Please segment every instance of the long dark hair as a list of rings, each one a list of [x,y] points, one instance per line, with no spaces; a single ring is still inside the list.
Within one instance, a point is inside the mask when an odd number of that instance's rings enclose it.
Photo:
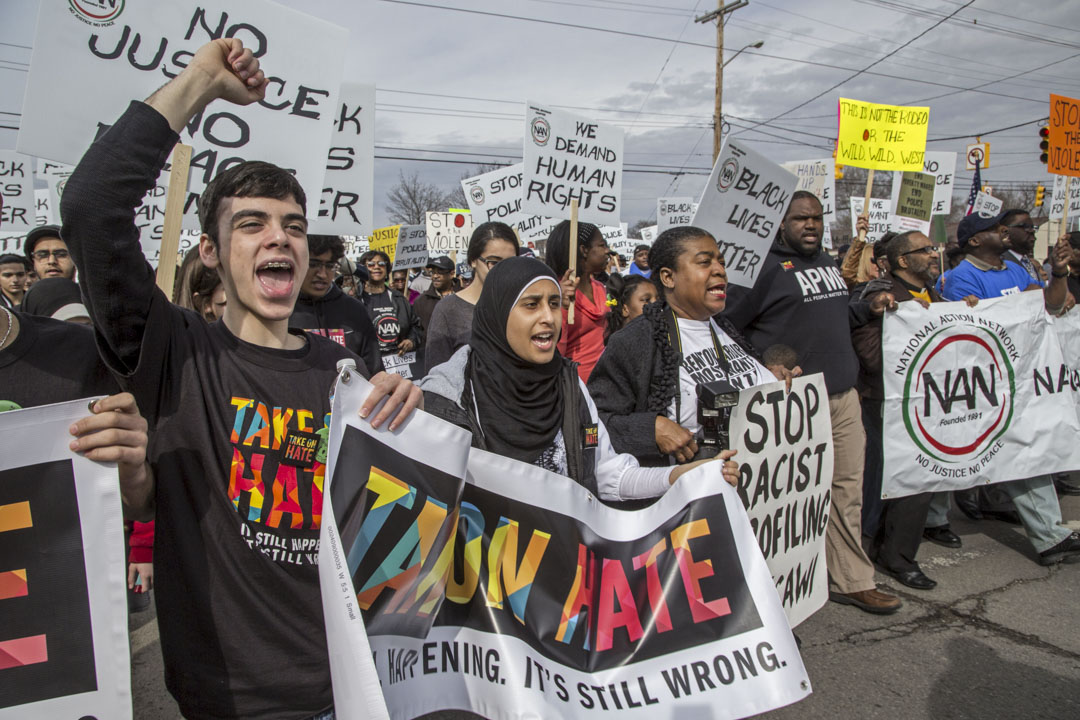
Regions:
[[[625,325],[626,321],[622,314],[623,308],[629,303],[637,289],[643,284],[651,282],[648,278],[640,275],[624,275],[612,274],[607,283],[607,294],[616,302],[607,315],[607,323],[603,338],[605,345],[610,336],[619,330]]]
[[[520,243],[513,229],[505,223],[494,221],[482,223],[475,228],[470,238],[467,254],[467,264],[471,264],[485,253],[488,243],[492,240],[503,240],[513,245],[515,249],[515,255],[520,253]]]
[[[552,231],[547,241],[545,261],[561,280],[569,268],[570,238],[570,221],[562,221]],[[578,251],[577,274],[580,278],[584,273],[584,266],[580,259],[581,252],[591,247],[597,237],[602,238],[597,226],[592,224],[578,222]]]

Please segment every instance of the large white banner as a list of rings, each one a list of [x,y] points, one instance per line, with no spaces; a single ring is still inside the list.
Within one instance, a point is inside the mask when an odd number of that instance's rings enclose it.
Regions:
[[[694,197],[669,197],[657,199],[657,235],[672,227],[691,225],[694,215],[697,210],[698,203],[694,201]]]
[[[323,186],[330,136],[337,114],[347,32],[342,28],[266,0],[221,0],[210,5],[192,0],[161,2],[41,2],[17,144],[19,152],[74,165],[100,131],[117,120],[133,99],[142,101],[186,66],[197,49],[212,39],[236,36],[260,58],[269,83],[265,99],[244,108],[218,101],[193,118],[180,133],[182,142],[194,146],[184,227],[198,230],[194,197],[222,170],[245,160],[265,160],[295,171],[308,197],[308,212],[313,218]]]
[[[558,219],[569,219],[571,199],[578,199],[578,219],[593,224],[615,226],[621,221],[619,213],[622,186],[624,131],[613,125],[599,123],[581,116],[527,101],[523,156],[522,197],[521,209],[525,212]]]
[[[799,179],[793,174],[737,141],[728,139],[719,154],[691,224],[709,231],[716,238],[725,257],[728,280],[735,285],[753,287]]]
[[[954,183],[957,152],[943,152],[929,151],[924,153],[924,172],[935,176],[935,188],[933,198],[933,215],[946,215],[950,214]],[[896,207],[899,196],[902,173],[894,170],[891,194],[891,207]]]
[[[345,82],[340,88],[339,109],[334,118],[334,126],[325,171],[325,177],[316,212],[314,207],[308,208],[309,232],[318,234],[367,235],[373,232],[375,99],[375,85]],[[313,198],[309,198],[309,205],[313,205]]]
[[[87,399],[0,414],[0,718],[58,720],[90,717],[128,719],[132,717],[127,619],[125,550],[119,486],[115,466],[92,462],[68,450],[70,424],[89,415]]]
[[[518,163],[462,180],[461,184],[472,215],[476,224],[493,221],[506,223],[516,230],[522,243],[531,240],[547,239],[559,220],[544,217],[522,211],[522,181],[523,163]]]
[[[732,411],[730,421],[731,447],[739,451],[735,460],[740,464],[739,493],[791,626],[795,627],[822,607],[828,601],[828,579],[825,558],[825,532],[829,521],[834,460],[828,394],[821,374],[794,379],[790,393],[783,382],[771,383],[740,391],[738,404]]]
[[[8,150],[0,150],[0,227],[4,232],[25,234],[36,226],[36,204],[34,188],[33,158]]]
[[[934,303],[926,310],[917,303],[901,303],[898,311],[885,315],[883,332],[884,424],[884,462],[883,497],[897,497],[929,491],[953,490],[1080,468],[1080,421],[1077,416],[1075,355],[1066,363],[1062,350],[1063,343],[1072,353],[1079,349],[1074,318],[1055,326],[1044,310],[1042,292],[1028,292],[982,301],[973,309],[962,302]],[[1064,344],[1058,334],[1068,335]]]
[[[736,492],[720,477],[718,465],[701,467],[683,477],[654,505],[632,512],[609,508],[570,479],[469,447],[468,434],[419,412],[395,433],[372,431],[355,413],[369,386],[356,378],[336,387],[320,551],[320,570],[337,714],[343,717],[386,717],[377,705],[380,692],[391,717],[405,719],[444,709],[470,710],[491,718],[556,717],[682,718],[692,714],[721,718],[743,718],[797,701],[810,693],[810,684],[772,582]]]

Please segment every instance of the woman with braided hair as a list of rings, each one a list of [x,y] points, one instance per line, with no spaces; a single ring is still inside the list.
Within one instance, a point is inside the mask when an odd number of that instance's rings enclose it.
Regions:
[[[664,231],[656,240],[649,253],[649,264],[660,301],[646,306],[642,315],[609,338],[607,348],[590,377],[588,388],[609,431],[614,450],[636,456],[643,466],[690,462],[698,454],[701,425],[698,419],[697,386],[705,384],[722,392],[735,391],[799,374],[781,367],[767,368],[759,361],[759,355],[725,319],[714,317],[725,308],[727,283],[723,256],[711,234],[699,228],[685,225]]]

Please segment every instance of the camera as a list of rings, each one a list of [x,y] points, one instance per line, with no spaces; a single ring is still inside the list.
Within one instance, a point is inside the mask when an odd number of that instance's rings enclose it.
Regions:
[[[711,382],[697,385],[698,405],[698,420],[701,426],[701,436],[698,443],[699,450],[694,459],[713,458],[722,451],[730,448],[729,426],[732,409],[738,404],[739,393],[726,382]]]

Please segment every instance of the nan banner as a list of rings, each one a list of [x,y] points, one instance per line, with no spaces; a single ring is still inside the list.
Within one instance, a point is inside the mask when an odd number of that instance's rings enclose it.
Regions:
[[[380,432],[352,419],[369,386],[354,376],[336,385],[324,514],[320,568],[337,713],[349,718],[371,709],[380,690],[390,716],[405,719],[444,709],[470,710],[491,717],[635,717],[656,720],[706,712],[714,717],[742,718],[795,702],[809,694],[809,681],[737,493],[719,477],[718,468],[702,467],[682,479],[651,507],[631,512],[610,509],[568,478],[468,447],[468,434],[419,412],[395,433]]]
[[[721,149],[691,224],[709,231],[717,240],[725,258],[729,283],[752,288],[799,179],[795,175],[737,141],[729,139]]]
[[[127,617],[125,552],[119,486],[115,466],[92,462],[68,450],[70,424],[88,415],[87,399],[47,406],[0,413],[0,719],[35,718],[50,720],[90,717],[128,719],[132,718]]]
[[[948,491],[1080,468],[1080,420],[1077,415],[1075,359],[1067,364],[1061,348],[1078,349],[1076,321],[1054,322],[1044,310],[1042,292],[1028,292],[982,301],[973,309],[962,302],[934,303],[927,310],[916,303],[901,303],[898,311],[885,315],[883,333],[884,425],[895,430],[885,434],[883,497],[896,497],[931,491]]]
[[[64,163],[76,164],[98,133],[116,120],[132,101],[147,98],[186,66],[197,49],[213,39],[236,36],[260,58],[269,83],[265,99],[245,107],[215,102],[191,120],[181,132],[181,142],[193,146],[188,199],[185,204],[184,228],[197,230],[196,196],[221,170],[248,159],[266,160],[294,171],[309,200],[311,214],[324,186],[327,151],[338,108],[347,32],[334,25],[267,0],[221,0],[210,5],[192,0],[177,0],[169,3],[123,2],[93,4],[82,2],[41,2],[17,144],[19,152]]]
[[[831,509],[831,488],[834,464],[830,411],[823,375],[795,378],[789,393],[783,382],[770,383],[740,391],[738,404],[732,411],[729,428],[732,448],[739,450],[735,460],[740,463],[740,480],[737,488],[791,626],[795,627],[821,608],[828,601],[828,579],[825,558],[825,534]]]

